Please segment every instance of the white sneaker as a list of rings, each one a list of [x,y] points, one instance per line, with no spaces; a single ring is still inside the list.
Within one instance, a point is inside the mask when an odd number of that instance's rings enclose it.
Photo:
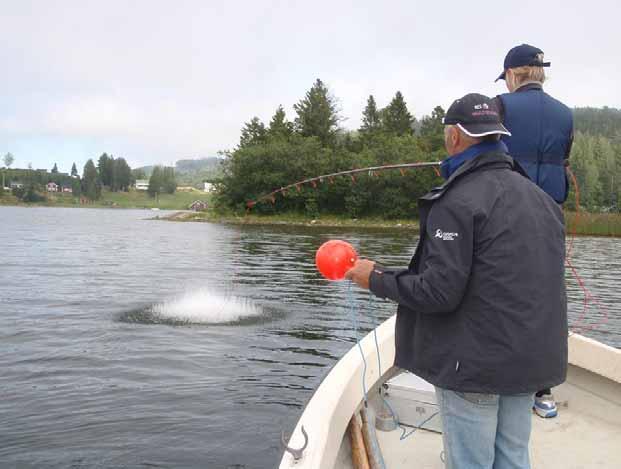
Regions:
[[[543,418],[552,418],[558,415],[557,407],[553,397],[551,394],[547,394],[540,397],[535,396],[533,408],[536,414]]]

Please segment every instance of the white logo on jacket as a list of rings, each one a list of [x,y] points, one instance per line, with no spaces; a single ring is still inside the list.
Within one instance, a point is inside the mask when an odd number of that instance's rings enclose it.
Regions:
[[[452,241],[459,236],[459,234],[455,232],[444,232],[440,229],[437,229],[435,233],[435,238],[438,238],[444,241]]]

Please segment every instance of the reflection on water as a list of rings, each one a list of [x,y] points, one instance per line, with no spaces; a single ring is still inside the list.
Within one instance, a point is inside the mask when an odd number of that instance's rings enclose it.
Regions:
[[[76,209],[33,209],[1,208],[0,246],[4,246],[0,287],[0,395],[0,460],[8,467],[259,467],[275,467],[281,453],[279,443],[281,429],[290,430],[316,386],[340,357],[356,342],[345,283],[324,281],[314,270],[314,252],[326,239],[348,239],[361,254],[389,266],[406,266],[418,237],[410,231],[359,230],[294,227],[243,227],[149,221],[150,212]],[[591,308],[582,324],[586,334],[617,347],[621,346],[621,313],[616,285],[620,270],[619,240],[580,238],[575,241],[573,260],[591,293],[609,310],[609,320],[602,325],[603,313]],[[370,302],[366,292],[352,290],[361,330],[368,331],[395,312],[393,303],[377,300]],[[582,291],[568,273],[571,322],[578,322],[582,309]]]

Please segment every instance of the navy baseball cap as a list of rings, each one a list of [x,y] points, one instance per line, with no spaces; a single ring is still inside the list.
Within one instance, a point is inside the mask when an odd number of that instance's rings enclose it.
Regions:
[[[504,70],[495,81],[505,78],[506,69],[524,66],[531,66],[548,67],[552,64],[549,62],[541,62],[537,57],[538,54],[543,54],[543,51],[533,46],[526,44],[522,44],[511,49],[507,54],[504,60]]]
[[[494,134],[502,134],[510,136],[511,134],[503,125],[496,105],[493,100],[482,94],[472,93],[454,101],[448,109],[443,120],[443,125],[455,125],[468,135],[472,137],[481,137]]]

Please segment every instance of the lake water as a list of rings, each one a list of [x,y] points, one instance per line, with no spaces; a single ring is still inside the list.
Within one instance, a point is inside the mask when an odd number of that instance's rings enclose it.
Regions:
[[[406,266],[415,246],[417,235],[406,230],[362,230],[297,227],[227,226],[203,223],[174,223],[147,219],[155,212],[125,210],[0,207],[0,467],[83,468],[269,468],[277,465],[281,455],[280,430],[291,431],[307,400],[330,368],[355,342],[345,283],[324,282],[314,270],[314,252],[322,242],[335,237],[349,240],[366,256],[391,266]],[[573,261],[599,306],[590,306],[583,319],[583,294],[576,281],[568,275],[571,322],[587,335],[621,348],[621,315],[619,283],[621,239],[578,238],[574,245]],[[368,294],[354,289],[360,327],[367,331],[394,312],[393,303],[369,300]]]

